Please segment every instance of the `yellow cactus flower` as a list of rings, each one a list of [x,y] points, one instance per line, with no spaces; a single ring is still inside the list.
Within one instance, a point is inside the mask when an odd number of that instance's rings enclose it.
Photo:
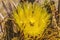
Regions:
[[[33,4],[31,3],[26,2],[24,3],[22,4],[24,5],[20,4],[18,5],[16,10],[13,10],[13,16],[15,20],[15,22],[19,25],[16,27],[20,26],[18,27],[23,31],[25,39],[26,37],[27,39],[27,35],[30,35],[34,37],[35,36],[41,35],[40,36],[41,38],[42,34],[47,27],[50,22],[49,18],[50,20],[50,14],[48,14],[45,8],[42,8],[40,4],[35,2]],[[17,9],[17,13],[16,11]],[[25,40],[27,40],[26,38]]]

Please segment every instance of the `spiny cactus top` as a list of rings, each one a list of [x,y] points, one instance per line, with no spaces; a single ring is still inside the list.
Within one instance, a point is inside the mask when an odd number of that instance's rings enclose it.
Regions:
[[[46,9],[42,7],[39,3],[34,2],[33,4],[31,3],[26,2],[22,4],[20,4],[18,5],[14,11],[13,9],[13,17],[17,25],[18,24],[17,28],[18,27],[19,27],[21,32],[22,31],[23,31],[25,40],[29,40],[30,39],[26,37],[28,37],[28,35],[35,37],[36,36],[41,37],[42,35],[42,34],[47,27],[50,22],[49,18],[50,20],[50,15],[46,10]]]

